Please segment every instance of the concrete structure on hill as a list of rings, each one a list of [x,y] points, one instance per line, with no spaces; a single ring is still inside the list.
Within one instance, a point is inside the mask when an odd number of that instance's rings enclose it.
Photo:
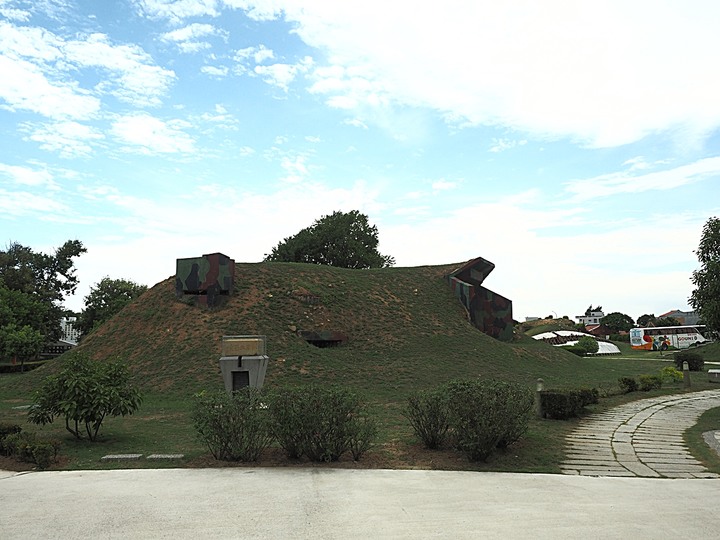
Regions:
[[[200,257],[177,259],[176,264],[176,294],[178,298],[190,299],[194,304],[211,308],[220,306],[234,291],[235,260],[221,253],[211,253]]]
[[[467,310],[471,323],[486,334],[503,341],[511,341],[513,334],[512,301],[482,286],[483,281],[495,268],[494,264],[480,257],[479,257],[466,263],[446,276],[455,294]]]

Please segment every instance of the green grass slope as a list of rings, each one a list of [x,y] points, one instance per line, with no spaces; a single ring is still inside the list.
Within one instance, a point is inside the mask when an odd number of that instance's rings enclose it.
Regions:
[[[608,359],[583,359],[523,336],[509,345],[493,339],[474,328],[443,277],[458,265],[356,270],[291,263],[239,263],[236,267],[236,290],[226,306],[210,312],[175,299],[174,277],[157,284],[87,338],[76,350],[100,359],[117,358],[127,361],[140,387],[177,396],[222,386],[218,363],[222,335],[257,334],[267,335],[270,361],[266,378],[266,386],[308,383],[336,383],[350,386],[383,401],[404,399],[412,390],[434,386],[452,378],[483,376],[533,384],[541,376],[549,386],[565,386],[611,384],[621,375],[644,372],[637,364]],[[342,331],[350,337],[345,346],[321,349],[306,343],[295,330],[325,330]],[[14,379],[16,385],[36,389],[39,379],[54,369],[50,365]]]

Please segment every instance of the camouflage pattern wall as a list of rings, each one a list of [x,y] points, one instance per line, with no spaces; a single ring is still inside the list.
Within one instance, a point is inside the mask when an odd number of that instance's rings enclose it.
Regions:
[[[212,253],[200,257],[176,259],[176,294],[178,298],[184,297],[193,299],[194,304],[210,307],[217,307],[226,301],[233,292],[235,271],[235,261],[222,253]]]
[[[486,334],[503,341],[511,341],[513,334],[512,301],[482,286],[482,283],[495,267],[491,262],[479,257],[470,261],[447,276],[452,289],[455,294],[468,311],[471,323]]]

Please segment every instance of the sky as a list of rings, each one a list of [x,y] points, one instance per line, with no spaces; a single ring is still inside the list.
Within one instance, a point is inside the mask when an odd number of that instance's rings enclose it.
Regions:
[[[360,210],[379,230],[380,250],[402,267],[459,263],[481,256],[496,265],[484,285],[513,301],[514,318],[581,315],[590,304],[636,317],[688,308],[702,224],[720,213],[720,33],[720,3],[713,1],[498,1],[154,0],[0,0],[0,244],[18,243],[48,254],[71,238],[80,240],[89,251],[75,261],[80,285],[64,306],[79,311],[90,288],[104,277],[128,279],[151,286],[175,274],[175,259],[222,251],[239,262],[259,262],[279,242],[334,211]]]

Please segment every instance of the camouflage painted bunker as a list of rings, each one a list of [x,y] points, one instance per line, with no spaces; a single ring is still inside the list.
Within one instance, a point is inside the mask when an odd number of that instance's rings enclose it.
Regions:
[[[511,341],[513,333],[512,310],[512,301],[482,286],[483,281],[495,268],[494,264],[480,257],[479,257],[466,263],[461,267],[450,273],[447,277],[453,291],[467,310],[472,324],[485,333],[497,339],[504,341]]]
[[[178,298],[192,299],[194,304],[210,307],[218,307],[234,292],[235,261],[222,253],[204,254],[200,257],[176,259],[176,294]]]

